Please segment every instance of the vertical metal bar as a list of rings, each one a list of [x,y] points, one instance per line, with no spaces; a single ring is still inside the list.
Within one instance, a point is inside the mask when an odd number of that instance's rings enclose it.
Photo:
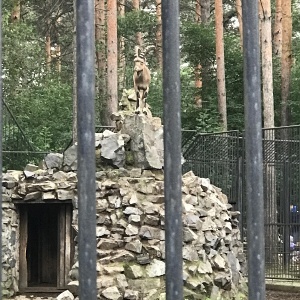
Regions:
[[[76,0],[76,36],[77,58],[77,137],[78,145],[77,149],[78,169],[78,202],[79,242],[79,277],[80,299],[97,300],[96,277],[96,204],[95,193],[96,189],[95,180],[95,124],[94,107],[95,85],[94,62],[95,45],[94,36],[94,0],[88,0],[82,1]]]
[[[243,0],[242,4],[243,12],[243,28],[244,36],[243,40],[244,50],[244,88],[245,110],[245,125],[246,147],[246,188],[247,210],[247,226],[248,262],[248,278],[249,300],[260,300],[265,299],[265,265],[264,242],[264,225],[263,180],[262,140],[261,103],[261,87],[260,64],[259,34],[258,27],[258,2],[251,0]]]
[[[3,142],[3,103],[3,98],[2,89],[3,85],[2,68],[2,47],[3,43],[2,34],[2,0],[0,0],[0,185],[1,189],[0,198],[0,232],[0,265],[2,271],[2,178],[3,160],[2,144]],[[0,300],[2,300],[2,287],[0,287]],[[1,270],[0,275],[0,284],[2,281],[2,272]]]
[[[163,63],[163,87],[164,109],[164,163],[165,177],[164,181],[165,191],[166,249],[166,300],[183,300],[183,280],[182,257],[182,206],[181,191],[182,179],[181,156],[181,110],[180,67],[179,36],[179,0],[162,0],[162,9]]]

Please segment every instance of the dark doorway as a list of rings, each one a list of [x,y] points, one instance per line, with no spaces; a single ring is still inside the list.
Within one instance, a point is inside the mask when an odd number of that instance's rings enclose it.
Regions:
[[[28,278],[28,287],[40,285],[47,286],[57,286],[57,274],[58,252],[58,222],[59,206],[54,204],[35,204],[37,205],[32,205],[28,211],[28,240],[26,256],[27,260]]]
[[[20,217],[20,289],[27,291],[39,291],[61,289],[66,287],[68,280],[68,276],[72,263],[74,251],[72,229],[72,203],[59,203],[57,200],[56,203],[28,203],[19,205]]]

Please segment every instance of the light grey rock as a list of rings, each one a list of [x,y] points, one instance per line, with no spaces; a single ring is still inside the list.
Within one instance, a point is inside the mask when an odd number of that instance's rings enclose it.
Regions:
[[[191,245],[185,245],[183,248],[182,253],[183,251],[183,258],[188,261],[198,261],[199,259],[199,257],[196,249]]]
[[[127,250],[137,253],[141,253],[142,251],[142,244],[140,240],[133,240],[133,241],[126,243],[125,248]]]
[[[63,166],[66,170],[67,171],[76,171],[77,169],[77,144],[74,144],[65,151],[63,157]]]
[[[137,235],[139,231],[139,228],[136,226],[129,224],[126,228],[125,232],[126,234],[126,235],[130,236]]]
[[[124,297],[124,299],[131,300],[138,300],[139,298],[139,293],[140,292],[129,289],[126,289],[128,290],[125,290]]]
[[[114,300],[120,300],[122,299],[122,295],[116,286],[112,286],[114,287],[109,287],[105,289],[102,291],[102,295],[107,299]]]
[[[73,200],[74,196],[74,190],[67,190],[61,189],[57,189],[57,199],[60,200]]]
[[[27,164],[24,169],[24,171],[33,172],[37,171],[39,168],[39,167],[33,164]]]
[[[165,273],[165,264],[164,262],[160,260],[154,259],[146,268],[146,270],[147,274],[150,278],[155,277],[163,276]]]
[[[40,200],[42,199],[42,192],[38,191],[34,192],[33,192],[26,194],[26,196],[24,197],[24,201]]]
[[[51,181],[46,181],[42,182],[29,184],[27,186],[27,190],[28,192],[41,191],[45,192],[50,191],[55,191],[57,187],[56,183]]]
[[[44,159],[45,164],[48,169],[61,169],[63,164],[63,154],[59,153],[48,153]]]
[[[137,265],[127,265],[125,268],[125,274],[127,278],[131,279],[135,279],[143,277],[144,273],[144,269],[141,266]]]
[[[56,299],[59,300],[74,300],[74,296],[73,295],[70,291],[67,290],[58,295]]]
[[[133,207],[129,206],[131,207],[126,207],[126,208],[123,213],[127,215],[141,215],[142,213],[143,212],[139,209],[135,207]]]
[[[150,118],[142,114],[138,115],[131,113],[133,114],[126,115],[123,121],[121,132],[130,136],[130,148],[133,154],[134,166],[143,169],[161,169],[163,166],[163,131],[160,119],[158,118]]]
[[[157,228],[144,225],[140,228],[139,235],[143,238],[148,239],[152,239],[165,240],[165,231],[160,229],[161,228]]]
[[[129,136],[125,134],[116,133],[106,130],[103,133],[102,140],[100,140],[101,150],[101,157],[105,159],[107,163],[108,163],[119,168],[123,167],[125,164],[125,142],[129,141]]]

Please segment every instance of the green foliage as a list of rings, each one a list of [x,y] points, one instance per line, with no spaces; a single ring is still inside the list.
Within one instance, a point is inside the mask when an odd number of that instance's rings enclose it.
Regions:
[[[205,132],[220,131],[220,122],[217,110],[217,88],[216,79],[215,46],[215,34],[213,26],[204,26],[200,24],[192,24],[186,23],[183,29],[182,46],[182,52],[189,65],[194,68],[200,64],[202,67],[202,73],[203,87],[200,92],[203,105],[203,109],[198,109],[193,106],[193,102],[196,90],[190,86],[189,91],[193,95],[189,95],[189,101],[186,99],[187,106],[186,111],[191,111],[192,118],[187,117],[189,129],[198,129]],[[228,119],[228,129],[243,129],[244,125],[243,114],[244,116],[243,95],[243,65],[242,54],[240,46],[239,37],[234,33],[226,33],[224,36],[225,69],[226,69],[225,75]],[[192,72],[189,76],[192,83],[195,80]],[[183,98],[185,94],[188,91],[184,89]],[[187,124],[184,119],[182,124]]]
[[[153,43],[155,36],[156,19],[155,15],[141,10],[142,11],[133,11],[126,13],[125,17],[118,17],[118,32],[119,36],[125,37],[130,44],[133,45],[135,44],[135,34],[142,31],[145,43]]]
[[[199,64],[203,66],[213,66],[215,62],[215,36],[214,27],[206,25],[191,23],[185,23],[182,27],[182,37],[181,41],[182,43],[182,53],[185,59],[191,63],[191,65],[195,67]]]
[[[43,151],[63,149],[69,141],[71,137],[72,119],[72,89],[70,83],[72,80],[63,81],[58,73],[55,72],[51,73],[46,69],[45,60],[44,40],[40,38],[36,27],[32,24],[31,19],[27,22],[9,23],[9,12],[4,16],[3,29],[3,67],[4,77],[3,84],[4,88],[3,95],[6,102],[28,138],[30,139],[35,148]]]
[[[38,149],[45,151],[46,150],[56,150],[63,149],[68,143],[71,137],[72,123],[72,91],[69,85],[60,81],[60,79],[52,76],[43,77],[43,82],[24,91],[15,97],[16,102],[23,104],[19,108],[20,114],[16,114],[20,124],[24,128],[27,135]]]

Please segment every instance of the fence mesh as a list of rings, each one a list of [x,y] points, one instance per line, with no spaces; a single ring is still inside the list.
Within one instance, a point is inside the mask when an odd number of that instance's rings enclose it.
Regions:
[[[266,272],[266,278],[300,279],[300,148],[300,126],[287,127],[267,129],[263,129],[263,152],[264,198]],[[197,176],[209,178],[212,184],[222,189],[227,196],[230,203],[241,212],[240,221],[241,235],[247,252],[247,243],[246,232],[251,229],[246,227],[246,205],[245,184],[247,179],[245,175],[245,157],[244,134],[236,131],[222,133],[208,134],[192,133],[183,131],[183,153],[185,160],[183,167],[183,173],[192,170]]]

